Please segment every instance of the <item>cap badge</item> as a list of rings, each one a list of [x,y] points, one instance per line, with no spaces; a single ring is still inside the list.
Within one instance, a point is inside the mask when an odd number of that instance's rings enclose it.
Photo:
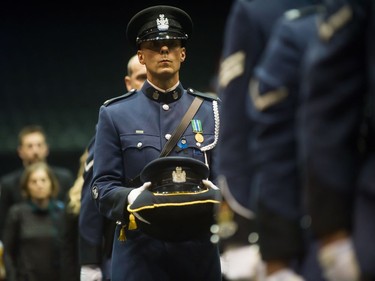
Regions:
[[[186,173],[187,172],[183,171],[181,167],[176,167],[176,170],[172,172],[172,181],[175,183],[182,183],[186,182]]]
[[[164,14],[159,14],[159,19],[156,20],[157,24],[157,27],[159,31],[165,31],[169,29],[169,24],[168,19],[167,17],[166,19]]]

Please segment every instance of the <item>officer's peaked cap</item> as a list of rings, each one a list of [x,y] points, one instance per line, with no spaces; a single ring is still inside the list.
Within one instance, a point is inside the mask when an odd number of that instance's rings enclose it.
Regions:
[[[142,182],[150,181],[160,185],[167,184],[167,185],[174,182],[173,176],[174,172],[180,170],[185,174],[185,178],[186,184],[197,182],[208,178],[209,174],[209,170],[208,166],[204,163],[196,159],[188,157],[183,157],[172,156],[168,157],[163,157],[155,159],[145,166],[140,175]]]
[[[142,10],[132,17],[128,24],[126,33],[128,40],[131,45],[139,46],[139,44],[145,41],[173,39],[187,40],[192,36],[193,24],[189,15],[184,11],[176,7],[163,5],[159,5],[157,6],[153,6]]]

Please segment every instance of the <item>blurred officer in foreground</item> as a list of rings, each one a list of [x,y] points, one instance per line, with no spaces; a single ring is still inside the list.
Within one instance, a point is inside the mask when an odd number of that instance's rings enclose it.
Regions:
[[[336,0],[327,5],[327,13],[318,26],[319,39],[310,50],[305,75],[305,98],[301,112],[302,120],[300,125],[303,148],[303,166],[305,171],[309,210],[312,220],[312,229],[320,242],[319,261],[328,280],[375,280],[375,225],[374,221],[375,209],[375,148],[374,135],[375,129],[374,80],[374,33],[374,1],[352,1]]]
[[[268,42],[269,38],[277,20],[282,16],[285,11],[295,8],[304,7],[313,3],[309,0],[300,1],[286,0],[238,0],[233,3],[226,26],[221,66],[219,76],[219,96],[222,100],[221,130],[219,144],[220,187],[227,202],[235,212],[248,219],[253,219],[257,209],[257,198],[260,186],[258,185],[260,179],[252,173],[257,169],[255,159],[256,148],[254,138],[255,132],[253,116],[248,115],[248,105],[249,85],[253,74],[254,68],[259,62]],[[278,261],[279,255],[273,258],[268,258],[267,267],[267,275],[285,268],[285,261]],[[256,230],[252,229],[249,233]]]
[[[253,218],[256,199],[256,191],[252,186],[254,180],[251,173],[253,164],[252,157],[248,150],[249,146],[249,137],[252,133],[252,123],[247,114],[246,101],[249,91],[249,83],[255,66],[259,61],[264,50],[276,21],[287,10],[308,5],[311,1],[304,0],[300,1],[286,0],[235,0],[233,4],[227,20],[224,39],[224,44],[220,69],[218,94],[222,101],[221,131],[219,142],[220,155],[219,160],[221,177],[225,183],[221,187],[228,202],[235,211],[247,218]]]
[[[126,281],[173,280],[216,281],[221,279],[220,265],[218,247],[210,241],[211,234],[207,233],[195,239],[176,242],[169,242],[162,239],[156,239],[135,228],[127,208],[144,194],[151,195],[149,182],[142,184],[136,179],[145,166],[159,157],[165,144],[175,136],[174,131],[191,104],[197,101],[202,102],[193,117],[189,119],[188,126],[166,158],[170,156],[180,156],[197,159],[210,167],[210,179],[214,178],[214,158],[212,153],[218,139],[218,100],[190,89],[184,89],[180,81],[179,72],[181,65],[186,59],[186,41],[191,37],[193,24],[189,15],[180,9],[169,6],[153,6],[139,12],[129,22],[127,29],[128,41],[136,48],[139,61],[147,67],[147,79],[140,91],[133,91],[106,102],[100,109],[94,150],[95,160],[92,193],[97,200],[100,212],[107,217],[118,222],[113,246],[111,280],[116,281],[122,280]],[[208,180],[205,185],[210,189],[216,187]],[[194,230],[194,224],[189,228]]]
[[[306,280],[315,281],[322,280],[322,275],[316,257],[316,245],[309,235],[309,222],[303,200],[303,192],[298,160],[298,151],[296,130],[297,112],[300,95],[300,86],[302,63],[304,55],[312,40],[316,39],[316,23],[323,10],[323,5],[311,5],[303,8],[289,10],[276,24],[260,62],[256,67],[250,84],[249,113],[254,123],[254,133],[252,137],[254,143],[253,160],[256,164],[253,174],[258,180],[259,194],[257,208],[257,222],[259,233],[259,243],[261,255],[266,264],[279,262],[280,268],[277,274],[273,274],[269,277],[273,280]]]
[[[94,157],[94,142],[95,138],[93,138],[88,145],[88,156],[86,160],[85,167],[83,174],[83,184],[81,192],[81,202],[79,220],[79,259],[81,267],[81,281],[110,280],[110,264],[115,224],[115,222],[105,218],[99,211],[94,201],[91,196],[91,188],[93,171]],[[127,66],[127,74],[124,78],[125,85],[128,92],[141,89],[143,84],[146,79],[146,67],[139,62],[137,54],[129,59]]]
[[[9,209],[13,204],[18,203],[24,200],[21,193],[20,186],[20,180],[25,168],[34,163],[42,161],[46,163],[49,152],[49,148],[46,135],[44,129],[38,125],[28,125],[21,129],[18,136],[18,142],[17,153],[22,162],[22,167],[3,176],[0,181],[0,240],[1,238],[6,217]],[[64,167],[52,166],[53,171],[57,178],[58,178],[60,189],[57,200],[65,201],[65,197],[70,187],[74,181],[74,177],[71,171]]]

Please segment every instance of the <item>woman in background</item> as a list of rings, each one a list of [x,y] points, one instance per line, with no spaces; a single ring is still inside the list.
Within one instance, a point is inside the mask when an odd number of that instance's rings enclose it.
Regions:
[[[27,167],[22,176],[21,181],[21,190],[26,199],[24,202],[13,205],[8,213],[4,233],[4,253],[6,272],[6,277],[8,281],[20,281],[26,280],[31,281],[50,280],[59,281],[61,273],[61,242],[59,230],[61,229],[62,217],[64,210],[64,203],[55,199],[59,190],[57,179],[48,165],[42,162],[38,162]]]

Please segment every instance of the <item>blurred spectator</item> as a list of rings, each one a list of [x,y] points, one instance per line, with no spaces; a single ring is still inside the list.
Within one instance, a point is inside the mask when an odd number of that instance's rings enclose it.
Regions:
[[[22,167],[3,176],[0,180],[0,240],[4,230],[5,217],[6,218],[9,208],[14,204],[23,201],[20,188],[19,189],[21,175],[28,166],[39,161],[46,162],[49,154],[49,149],[46,135],[42,127],[37,125],[29,125],[21,129],[18,138],[18,147],[17,149],[18,155],[22,162]],[[59,182],[60,190],[57,198],[62,201],[64,201],[68,189],[72,186],[74,179],[72,172],[66,168],[54,166],[51,166]]]
[[[61,266],[60,260],[61,250],[61,246],[60,233],[64,206],[62,202],[55,199],[58,193],[59,189],[58,181],[50,167],[44,162],[37,162],[26,167],[21,179],[21,191],[26,200],[23,202],[14,204],[9,210],[4,230],[4,255],[6,270],[6,277],[8,281],[27,280],[31,281],[42,280],[52,280],[56,281],[60,280]]]

